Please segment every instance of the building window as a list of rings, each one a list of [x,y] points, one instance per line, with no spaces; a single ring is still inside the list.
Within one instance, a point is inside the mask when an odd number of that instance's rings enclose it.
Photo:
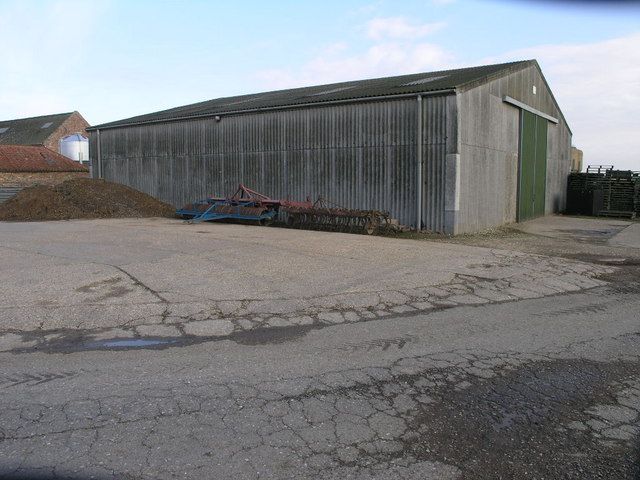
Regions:
[[[42,129],[49,128],[52,124],[52,122],[47,122],[41,126]]]

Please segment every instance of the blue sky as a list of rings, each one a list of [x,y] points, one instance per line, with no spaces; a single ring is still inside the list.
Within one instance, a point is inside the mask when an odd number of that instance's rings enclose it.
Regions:
[[[588,2],[440,0],[406,1],[233,1],[59,1],[0,0],[0,119],[79,110],[92,125],[211,98],[283,88],[531,58],[538,59],[574,132],[574,143],[585,151],[585,163],[613,163],[622,168],[640,169],[640,6],[629,1],[598,5]]]

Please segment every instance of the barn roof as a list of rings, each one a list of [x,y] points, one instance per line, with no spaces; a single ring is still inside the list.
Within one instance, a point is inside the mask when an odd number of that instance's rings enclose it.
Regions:
[[[43,146],[7,145],[0,145],[0,172],[88,172],[87,168],[79,163]]]
[[[64,113],[10,120],[0,120],[0,144],[25,145],[40,145],[44,144],[48,137],[56,131],[74,112]]]
[[[299,105],[395,95],[403,95],[455,90],[481,83],[527,67],[536,63],[534,59],[516,62],[406,75],[337,83],[333,84],[298,88],[215,99],[89,127],[89,130],[190,118]]]

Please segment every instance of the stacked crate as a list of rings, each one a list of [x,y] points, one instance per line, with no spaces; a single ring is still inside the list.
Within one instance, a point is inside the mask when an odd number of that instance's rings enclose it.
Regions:
[[[623,217],[632,218],[640,215],[640,173],[629,171],[614,170],[610,165],[605,168],[601,166],[594,167],[589,166],[586,173],[571,173],[568,180],[568,202],[567,209],[568,213],[575,213],[617,217]],[[601,206],[596,206],[601,195]]]

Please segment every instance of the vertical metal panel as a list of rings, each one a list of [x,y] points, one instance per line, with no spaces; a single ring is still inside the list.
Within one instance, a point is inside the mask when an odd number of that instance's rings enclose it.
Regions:
[[[443,96],[433,97],[426,96],[423,100],[423,157],[424,161],[423,176],[423,200],[422,211],[423,223],[426,229],[438,232],[444,232],[445,173],[447,142],[447,97]]]
[[[324,197],[333,203],[351,208],[387,210],[404,224],[415,225],[416,201],[416,168],[417,110],[415,98],[332,105],[225,116],[218,122],[210,118],[109,129],[101,131],[105,179],[130,185],[177,206],[199,197],[228,194],[241,182],[276,198],[286,197],[297,199]],[[446,150],[446,98],[426,96],[423,102],[423,150],[424,166],[423,223],[428,230],[442,231],[444,219],[444,177]]]

